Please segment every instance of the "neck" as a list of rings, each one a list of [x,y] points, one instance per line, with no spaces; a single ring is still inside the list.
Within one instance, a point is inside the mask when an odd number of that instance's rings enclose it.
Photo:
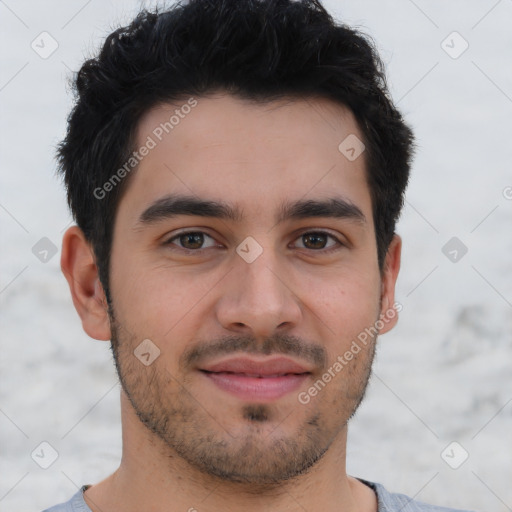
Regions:
[[[277,512],[340,512],[377,512],[377,501],[374,493],[370,488],[345,473],[347,428],[342,429],[322,458],[304,474],[274,485],[239,483],[230,482],[201,472],[172,451],[160,438],[148,430],[136,416],[124,393],[122,394],[123,453],[120,466],[116,472],[103,481],[89,488],[84,495],[86,502],[93,512],[113,512],[120,510],[127,512],[145,510],[159,511],[217,512],[242,509],[246,512],[258,512],[262,510],[270,510]]]

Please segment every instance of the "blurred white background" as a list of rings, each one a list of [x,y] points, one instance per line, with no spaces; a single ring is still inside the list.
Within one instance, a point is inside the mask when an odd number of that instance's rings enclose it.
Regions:
[[[404,212],[398,227],[404,245],[397,300],[404,306],[398,327],[380,339],[373,377],[365,401],[350,426],[347,469],[352,475],[383,483],[387,488],[428,502],[480,511],[512,511],[512,229],[512,0],[383,0],[331,0],[324,3],[337,19],[358,27],[375,39],[385,62],[392,95],[417,135],[418,148]],[[141,4],[135,1],[107,0],[34,1],[0,0],[1,54],[0,84],[1,164],[0,193],[1,253],[0,296],[1,312],[0,383],[0,511],[36,512],[70,497],[81,484],[98,482],[117,468],[121,451],[118,383],[107,343],[92,340],[83,332],[59,266],[61,236],[71,221],[60,180],[55,177],[54,148],[64,134],[66,117],[73,102],[66,81],[112,29],[129,21]],[[48,442],[59,456],[51,466],[43,470],[30,455],[41,451],[40,442]],[[45,236],[56,246],[56,253],[49,252],[44,263],[36,245]],[[453,236],[457,245],[442,249]]]

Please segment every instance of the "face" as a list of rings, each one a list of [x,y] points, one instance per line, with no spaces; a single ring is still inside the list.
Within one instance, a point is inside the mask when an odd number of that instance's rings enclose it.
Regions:
[[[355,350],[354,342],[392,306],[395,272],[379,272],[370,193],[366,182],[364,154],[351,162],[337,147],[350,134],[363,138],[350,111],[324,98],[255,104],[221,94],[199,99],[192,109],[167,104],[150,110],[138,126],[137,147],[152,146],[141,160],[120,202],[115,222],[110,267],[112,306],[111,328],[117,368],[134,413],[170,450],[201,471],[233,482],[276,483],[301,473],[314,465],[342,433],[365,393],[376,341],[371,336]],[[166,124],[177,109],[182,113],[171,129]],[[380,325],[382,332],[390,329],[392,321]]]

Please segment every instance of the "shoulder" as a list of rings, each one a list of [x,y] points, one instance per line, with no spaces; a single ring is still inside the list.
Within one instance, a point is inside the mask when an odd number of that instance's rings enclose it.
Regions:
[[[83,496],[83,492],[88,486],[84,486],[73,495],[69,501],[62,503],[56,505],[44,510],[43,512],[92,512],[85,502]]]
[[[471,512],[469,511],[443,507],[429,504],[415,500],[407,495],[396,493],[392,493],[386,490],[382,484],[371,482],[358,478],[362,482],[372,488],[376,493],[378,501],[378,512],[464,512]]]

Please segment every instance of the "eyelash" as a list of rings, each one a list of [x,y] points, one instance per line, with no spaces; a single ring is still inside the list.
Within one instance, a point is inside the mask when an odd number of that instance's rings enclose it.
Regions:
[[[295,240],[307,235],[315,234],[324,235],[335,241],[337,245],[326,249],[309,249],[311,252],[323,254],[328,254],[339,250],[346,246],[340,240],[330,233],[325,231],[317,230],[312,230],[301,233]],[[181,232],[175,235],[163,243],[164,246],[170,246],[175,244],[171,243],[182,236],[192,234],[201,234],[214,240],[212,236],[200,230],[190,230]],[[214,248],[212,247],[197,249],[186,249],[178,246],[177,248],[173,248],[172,250],[177,250],[187,254],[200,254],[209,249]],[[307,250],[309,248],[303,248]]]

